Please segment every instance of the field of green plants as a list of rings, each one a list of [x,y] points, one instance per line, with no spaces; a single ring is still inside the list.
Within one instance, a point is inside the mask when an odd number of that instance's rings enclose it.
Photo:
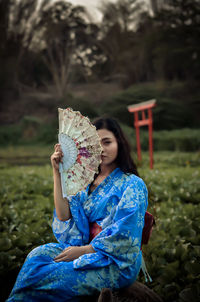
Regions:
[[[140,174],[147,184],[149,192],[149,211],[156,217],[156,225],[153,231],[149,244],[144,247],[144,255],[148,271],[154,281],[147,285],[160,295],[164,301],[194,302],[199,300],[200,288],[200,209],[200,152],[185,153],[187,152],[155,152],[154,157],[155,164],[153,170],[149,169],[148,153],[143,153],[143,162],[138,164]],[[55,241],[51,231],[51,225],[53,205],[53,181],[49,158],[52,147],[31,146],[19,147],[7,147],[0,150],[0,227],[1,231],[0,242],[0,263],[1,287],[3,291],[1,297],[6,298],[13,284],[17,274],[29,251],[39,245],[49,242]],[[140,282],[144,281],[141,273]]]

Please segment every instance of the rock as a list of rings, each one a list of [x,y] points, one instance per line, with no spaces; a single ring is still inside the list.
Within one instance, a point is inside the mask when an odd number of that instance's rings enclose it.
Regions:
[[[100,293],[99,296],[81,297],[81,302],[163,302],[163,301],[154,291],[150,289],[145,285],[141,283],[136,281],[131,286],[117,290],[112,290],[108,288],[103,288]]]

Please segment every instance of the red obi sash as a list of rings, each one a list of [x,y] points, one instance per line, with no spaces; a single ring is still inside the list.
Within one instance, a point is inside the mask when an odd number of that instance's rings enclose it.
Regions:
[[[146,212],[145,215],[145,219],[144,226],[142,234],[142,238],[141,247],[143,244],[147,244],[151,235],[153,227],[154,223],[155,225],[155,220],[153,216],[153,215],[148,212]],[[95,222],[89,224],[89,229],[90,233],[89,238],[89,242],[90,242],[102,231],[102,227],[100,226]]]
[[[94,238],[95,237],[102,231],[101,225],[100,227],[95,221],[94,223],[90,223],[89,226],[90,235],[89,237],[89,241],[92,241]]]
[[[140,245],[147,244],[148,244],[149,239],[151,235],[153,227],[154,224],[155,226],[155,220],[153,216],[153,215],[146,211],[145,216],[144,226],[142,234],[142,244]]]

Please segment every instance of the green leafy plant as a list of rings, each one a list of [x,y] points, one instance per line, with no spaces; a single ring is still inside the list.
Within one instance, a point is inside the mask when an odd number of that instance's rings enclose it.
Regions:
[[[161,152],[154,152],[154,169],[150,171],[148,153],[143,152],[143,161],[139,165],[139,172],[147,185],[149,193],[149,211],[155,216],[156,222],[149,244],[143,247],[143,253],[148,270],[154,282],[147,284],[167,302],[175,301],[182,302],[197,302],[200,289],[200,267],[199,263],[200,257],[200,210],[199,206],[200,194],[199,177],[200,173],[199,164],[199,153]],[[0,229],[1,233],[0,242],[0,274],[6,298],[15,280],[16,276],[28,253],[35,247],[42,244],[55,241],[51,228],[53,208],[53,182],[50,164],[46,165],[53,147],[23,146],[13,148],[9,147],[0,150],[0,158],[4,157],[4,162],[0,161]],[[19,165],[24,157],[29,159],[26,166]],[[40,165],[36,165],[40,155]],[[8,162],[13,158],[12,165]],[[145,281],[141,275],[140,280]]]

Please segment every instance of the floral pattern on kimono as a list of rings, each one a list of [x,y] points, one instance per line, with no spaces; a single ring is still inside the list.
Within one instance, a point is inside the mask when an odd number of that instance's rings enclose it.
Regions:
[[[141,267],[142,259],[141,244],[142,232],[144,224],[144,217],[147,207],[148,196],[146,187],[142,179],[132,174],[125,174],[118,167],[89,195],[89,185],[85,191],[80,192],[75,196],[68,196],[72,217],[67,221],[60,221],[57,217],[55,209],[54,216],[52,225],[53,231],[58,243],[50,243],[39,247],[33,250],[28,256],[18,276],[16,283],[10,296],[7,301],[49,301],[76,301],[76,297],[82,295],[91,295],[106,287],[114,289],[129,285],[136,280]],[[73,261],[67,262],[55,262],[54,257],[60,253],[68,246],[78,246],[90,244],[96,252],[83,255]],[[94,222],[101,226],[102,231],[89,243],[89,225]]]

